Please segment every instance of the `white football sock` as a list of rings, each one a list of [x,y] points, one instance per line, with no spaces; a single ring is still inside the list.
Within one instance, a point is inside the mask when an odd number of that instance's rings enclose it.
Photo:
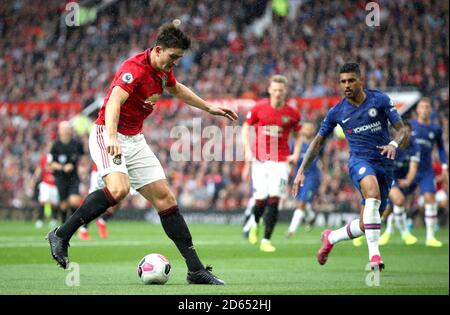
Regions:
[[[431,204],[427,203],[429,204],[425,204],[425,213],[426,233],[426,239],[428,240],[433,239],[435,238],[434,233],[435,226],[437,222],[437,214],[438,212],[436,203]]]
[[[335,244],[341,241],[356,238],[364,234],[364,233],[360,228],[360,221],[361,220],[357,219],[350,222],[350,223],[339,229],[331,232],[328,237],[330,243],[334,245]]]
[[[369,256],[369,261],[373,256],[377,255],[381,256],[379,249],[379,242],[381,223],[381,218],[379,212],[379,208],[381,204],[380,200],[373,198],[369,198],[365,200],[365,204],[363,216],[365,232],[367,242],[368,246]]]
[[[246,216],[250,215],[252,212],[252,210],[255,204],[255,198],[252,196],[248,201],[247,207],[246,208],[244,214]]]
[[[306,222],[309,222],[313,220],[315,216],[315,213],[310,203],[307,203],[305,207],[306,219],[305,217]]]
[[[243,228],[243,232],[246,233],[250,230],[251,227],[257,225],[255,219],[254,215],[252,214],[247,221]]]
[[[106,223],[106,221],[102,218],[101,217],[97,219],[98,221],[101,225],[105,225]]]
[[[405,208],[403,207],[395,206],[394,204],[393,210],[395,221],[396,226],[399,230],[402,236],[403,236],[408,233],[407,226]]]
[[[297,208],[294,212],[293,216],[291,220],[290,225],[288,229],[288,232],[291,233],[295,232],[300,224],[305,214],[304,215],[304,211]]]
[[[393,223],[394,219],[394,215],[391,213],[388,217],[386,223],[386,228],[385,232],[389,234],[392,234],[394,229],[394,225]]]

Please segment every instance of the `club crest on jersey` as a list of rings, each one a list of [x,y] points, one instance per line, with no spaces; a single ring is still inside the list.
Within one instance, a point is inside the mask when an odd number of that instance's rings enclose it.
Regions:
[[[373,118],[377,116],[377,112],[378,113],[376,108],[370,108],[368,112],[369,116]]]
[[[162,87],[165,88],[166,87],[168,78],[167,75],[164,75],[162,79]]]
[[[122,81],[128,84],[132,83],[133,79],[134,79],[132,74],[130,73],[124,73],[122,76]]]
[[[430,139],[434,139],[434,133],[433,132],[429,132],[428,136]]]
[[[117,165],[120,165],[122,163],[121,156],[122,155],[118,155],[113,158],[113,163]]]
[[[284,123],[288,123],[290,119],[289,116],[283,116],[282,119],[283,124]]]

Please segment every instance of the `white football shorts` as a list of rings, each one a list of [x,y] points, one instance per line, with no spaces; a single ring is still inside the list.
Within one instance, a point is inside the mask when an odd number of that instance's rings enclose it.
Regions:
[[[130,180],[131,187],[137,190],[142,187],[153,182],[166,178],[164,171],[158,159],[148,145],[143,134],[128,136],[118,133],[118,141],[121,147],[122,153],[120,157],[114,157],[107,153],[106,148],[106,127],[102,125],[94,125],[89,138],[89,147],[91,156],[98,169],[98,172],[101,178],[112,172],[120,172],[128,175]]]
[[[266,199],[268,197],[281,197],[285,196],[288,182],[289,172],[289,166],[287,162],[263,161],[256,160],[252,162],[252,183],[254,191],[253,195],[256,200]]]
[[[59,202],[59,196],[58,191],[56,185],[51,185],[47,183],[43,182],[42,181],[39,185],[39,194],[38,199],[39,203],[44,203],[49,202],[53,205],[57,205]]]

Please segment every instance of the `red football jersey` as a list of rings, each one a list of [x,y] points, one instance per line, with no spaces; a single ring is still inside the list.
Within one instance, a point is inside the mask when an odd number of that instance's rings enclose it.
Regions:
[[[43,154],[40,158],[39,163],[40,168],[41,166],[42,174],[42,182],[46,183],[50,185],[55,185],[55,179],[53,175],[52,171],[48,163],[48,162],[51,158],[52,157],[47,154]]]
[[[255,145],[253,151],[257,160],[264,161],[268,160],[275,161],[285,161],[290,154],[288,139],[291,131],[299,131],[301,126],[300,123],[300,115],[298,111],[286,104],[280,108],[275,108],[270,105],[270,99],[265,99],[258,102],[248,113],[246,117],[246,123],[255,126]]]
[[[159,71],[152,67],[150,60],[150,56],[151,48],[128,59],[123,63],[117,71],[99,113],[96,124],[105,125],[105,109],[113,88],[119,86],[129,93],[129,97],[121,107],[118,125],[118,132],[125,135],[134,135],[141,132],[145,118],[151,114],[157,101],[162,94],[165,86],[173,87],[176,83],[176,79],[172,69],[168,72],[163,71]]]

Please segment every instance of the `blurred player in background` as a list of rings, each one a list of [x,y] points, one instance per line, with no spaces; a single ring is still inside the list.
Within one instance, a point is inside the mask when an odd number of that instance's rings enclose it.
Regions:
[[[447,157],[442,138],[442,128],[436,124],[431,123],[431,112],[432,114],[431,100],[425,97],[420,100],[417,105],[417,120],[411,120],[413,134],[420,149],[420,162],[416,179],[413,183],[414,186],[419,186],[421,194],[424,196],[425,208],[426,242],[426,246],[433,247],[441,247],[442,243],[435,238],[435,230],[437,221],[438,207],[435,197],[436,190],[435,183],[435,177],[432,162],[432,154],[434,146],[437,146],[440,160],[442,164],[442,173],[443,181],[448,184],[448,172]]]
[[[79,141],[72,137],[72,129],[68,121],[61,121],[58,126],[58,139],[53,145],[50,151],[51,157],[50,165],[53,171],[60,201],[60,207],[63,224],[64,223],[68,214],[70,215],[79,207],[81,200],[79,192],[80,179],[79,178],[77,169],[78,163],[84,152],[83,146]]]
[[[259,224],[266,207],[268,208],[264,217],[265,229],[260,245],[260,250],[266,252],[272,252],[276,250],[270,240],[278,218],[278,209],[280,197],[284,195],[287,185],[289,173],[289,163],[296,163],[300,154],[300,116],[297,110],[291,107],[286,103],[288,82],[287,77],[280,75],[275,75],[270,78],[268,91],[270,98],[258,102],[248,113],[242,129],[242,133],[246,164],[251,162],[251,174],[254,191],[253,196],[255,200],[255,205],[253,209],[254,218],[249,233],[249,241],[252,245],[257,243],[259,236]],[[294,153],[290,154],[288,139],[291,132],[295,133],[296,141]],[[253,151],[250,137],[250,126],[255,126],[255,142]],[[255,151],[255,159],[252,158]]]
[[[448,178],[449,177],[444,174],[444,170],[441,163],[440,162],[437,162],[433,163],[433,168],[435,176],[436,186],[436,194],[435,196],[438,207],[444,211],[449,208],[448,207]]]
[[[221,285],[225,283],[211,273],[212,268],[202,264],[194,248],[191,234],[179,210],[176,199],[167,182],[164,171],[158,159],[146,142],[142,131],[144,119],[152,113],[157,102],[165,89],[173,96],[190,105],[212,114],[225,117],[233,121],[237,119],[236,113],[224,107],[217,107],[205,101],[188,88],[176,80],[173,67],[178,65],[186,50],[190,48],[190,40],[176,25],[165,25],[160,29],[153,47],[126,60],[118,69],[105,99],[95,126],[91,132],[89,141],[90,153],[106,186],[88,195],[81,206],[64,225],[52,231],[48,235],[52,256],[62,268],[66,268],[69,262],[68,253],[69,241],[79,227],[90,222],[118,203],[128,195],[131,186],[152,204],[159,214],[163,228],[168,237],[173,241],[184,258],[188,268],[187,282],[191,284],[210,284]]]
[[[38,200],[40,207],[39,206],[38,218],[35,225],[38,229],[42,228],[44,223],[44,217],[45,209],[46,205],[50,205],[51,209],[51,220],[49,224],[49,228],[54,228],[57,224],[58,207],[59,203],[59,197],[58,192],[52,170],[49,163],[52,159],[51,155],[48,153],[43,153],[40,158],[38,165],[33,176],[34,182],[39,182],[38,187]]]
[[[380,270],[385,267],[379,249],[379,242],[381,223],[380,211],[384,210],[388,200],[388,196],[392,182],[393,162],[396,152],[396,147],[403,146],[408,134],[408,130],[404,125],[393,103],[389,97],[379,91],[364,89],[361,76],[359,65],[355,63],[348,63],[341,66],[339,78],[340,85],[346,97],[328,111],[319,132],[311,143],[295,178],[292,192],[295,197],[299,187],[304,185],[306,171],[319,153],[325,142],[327,136],[332,133],[338,123],[345,132],[350,149],[349,170],[350,176],[355,187],[361,192],[363,207],[360,214],[360,218],[335,231],[325,230],[322,234],[322,245],[317,254],[317,259],[320,265],[325,264],[334,245],[340,241],[352,239],[365,233],[369,254],[369,260],[371,268]],[[399,133],[396,139],[391,141],[389,136],[388,127],[389,120]]]
[[[251,184],[251,192],[252,190],[251,196],[248,201],[246,208],[244,212],[244,223],[242,229],[242,233],[244,237],[244,238],[248,239],[250,229],[251,229],[252,225],[255,220],[254,219],[253,209],[255,205],[255,199],[253,193],[254,189],[253,188],[253,184]],[[244,166],[243,173],[243,181],[249,180],[248,179],[248,175],[250,171],[250,167],[251,167],[249,163],[246,163],[246,166]]]
[[[446,176],[443,174],[444,170],[440,161],[433,161],[433,167],[435,178],[436,190],[435,199],[438,206],[438,210],[443,211],[441,212],[446,212],[448,208],[448,181],[446,181]],[[424,195],[420,195],[417,199],[417,204],[419,209],[423,210],[425,206]],[[445,219],[445,214],[442,218]],[[439,221],[438,224],[439,227]],[[438,214],[439,216],[439,211]]]
[[[315,218],[315,213],[312,208],[311,202],[320,185],[321,173],[319,166],[317,164],[319,159],[317,157],[305,172],[305,178],[304,185],[300,189],[299,194],[296,196],[298,207],[294,212],[291,222],[288,228],[287,237],[293,237],[295,233],[304,218],[306,230],[311,230],[311,225]],[[295,173],[296,175],[308,148],[316,133],[315,125],[311,123],[303,123],[301,131],[301,137],[302,141],[301,150],[301,156],[297,164]]]
[[[406,197],[414,193],[416,187],[411,185],[413,182],[416,176],[420,159],[420,150],[412,135],[407,141],[405,149],[398,148],[395,161],[394,174],[394,183],[389,194],[390,200],[389,207],[383,215],[387,223],[385,232],[381,235],[379,244],[384,245],[388,243],[393,232],[394,226],[394,221],[401,234],[402,239],[406,245],[412,245],[417,242],[417,238],[410,233],[407,227],[407,221],[405,208],[407,203]],[[412,128],[410,123],[406,121],[404,123],[411,134]]]

